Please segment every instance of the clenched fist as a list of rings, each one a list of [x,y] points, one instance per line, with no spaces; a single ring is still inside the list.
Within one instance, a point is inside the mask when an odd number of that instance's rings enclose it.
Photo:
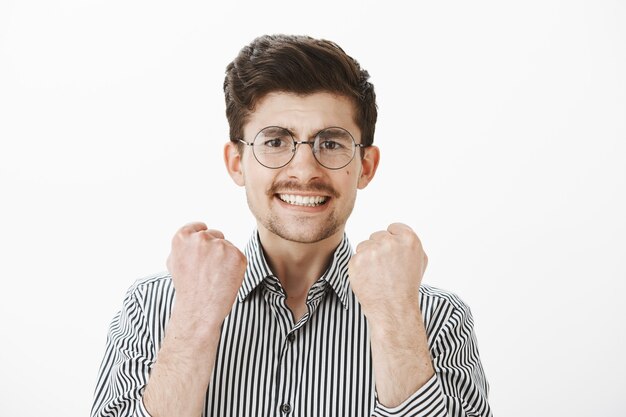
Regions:
[[[224,239],[224,235],[220,232],[215,230],[209,230],[204,223],[190,223],[181,228],[172,239],[172,249],[167,261],[167,267],[171,274],[176,292],[176,298],[175,309],[190,321],[201,325],[208,324],[220,325],[230,311],[244,276],[247,262],[244,254],[231,243]]]
[[[387,230],[373,233],[369,239],[359,244],[356,248],[356,252],[350,261],[348,266],[350,283],[369,321],[395,319],[403,316],[407,309],[413,309],[419,306],[419,294],[418,290],[428,261],[419,239],[410,227],[400,223],[394,223],[389,226]]]

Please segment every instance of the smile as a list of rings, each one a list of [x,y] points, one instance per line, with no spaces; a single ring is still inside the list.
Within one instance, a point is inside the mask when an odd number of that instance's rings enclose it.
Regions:
[[[328,199],[328,197],[322,196],[307,196],[284,194],[278,194],[278,196],[282,201],[292,205],[314,207],[324,204]]]

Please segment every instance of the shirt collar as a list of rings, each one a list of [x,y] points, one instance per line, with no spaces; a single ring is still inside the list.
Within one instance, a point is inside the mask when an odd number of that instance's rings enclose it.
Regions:
[[[245,273],[243,282],[238,293],[238,299],[240,303],[266,278],[274,275],[268,265],[264,255],[258,232],[255,230],[244,251],[248,263]],[[351,246],[345,233],[341,242],[334,252],[330,265],[320,279],[326,281],[334,291],[346,310],[348,307],[349,286],[348,273],[348,263],[353,253]]]

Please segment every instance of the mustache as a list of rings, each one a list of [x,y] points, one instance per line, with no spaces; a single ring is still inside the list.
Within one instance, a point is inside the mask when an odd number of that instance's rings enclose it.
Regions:
[[[270,188],[266,191],[268,196],[272,196],[279,193],[279,191],[311,192],[319,192],[325,195],[328,195],[337,199],[340,195],[334,188],[322,182],[316,181],[304,184],[294,181],[281,181],[272,184]]]

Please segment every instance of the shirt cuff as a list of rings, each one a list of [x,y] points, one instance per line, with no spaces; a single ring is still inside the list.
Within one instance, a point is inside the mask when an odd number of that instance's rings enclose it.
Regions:
[[[376,395],[375,405],[372,416],[375,417],[446,417],[447,413],[445,403],[445,397],[437,376],[433,375],[429,381],[428,381],[416,392],[399,405],[395,407],[387,407],[381,404]]]

